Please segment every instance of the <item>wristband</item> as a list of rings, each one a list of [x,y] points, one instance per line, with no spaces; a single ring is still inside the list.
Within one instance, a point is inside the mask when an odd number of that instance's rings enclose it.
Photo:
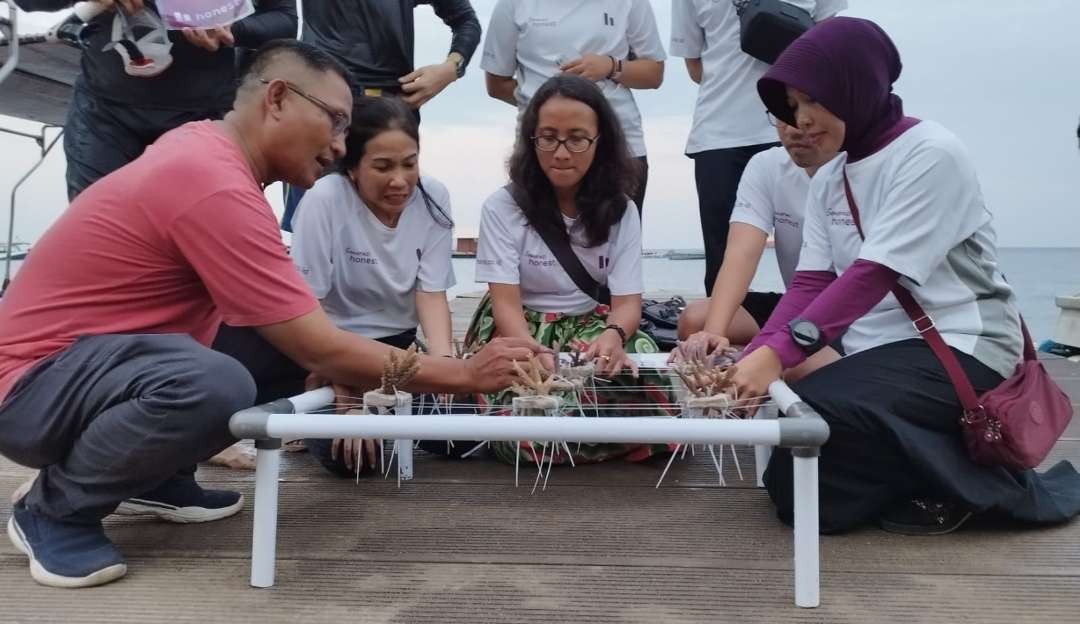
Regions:
[[[625,330],[621,327],[616,324],[609,324],[605,326],[605,330],[615,330],[619,335],[624,345],[627,340],[627,336]]]
[[[614,56],[607,55],[611,62],[611,69],[608,74],[605,78],[608,79],[612,79],[617,72],[617,67],[618,63]]]
[[[623,71],[623,63],[622,59],[616,59],[616,66],[615,70],[610,77],[611,80],[617,83],[620,82]]]

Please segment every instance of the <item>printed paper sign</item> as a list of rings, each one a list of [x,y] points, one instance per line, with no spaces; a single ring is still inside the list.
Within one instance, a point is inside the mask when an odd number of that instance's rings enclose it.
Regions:
[[[206,29],[230,24],[247,16],[254,12],[253,0],[157,0],[156,4],[163,21],[168,29],[175,30],[186,28]]]

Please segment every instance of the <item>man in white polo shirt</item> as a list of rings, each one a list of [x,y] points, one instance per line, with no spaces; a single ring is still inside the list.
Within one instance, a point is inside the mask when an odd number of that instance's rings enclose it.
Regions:
[[[763,76],[769,65],[743,52],[740,46],[740,23],[734,3],[729,0],[672,0],[672,31],[670,48],[672,55],[684,57],[689,75],[700,87],[691,130],[685,153],[695,161],[695,175],[706,258],[705,290],[710,294],[725,253],[729,222],[740,178],[748,162],[756,153],[775,146],[775,131],[770,127],[756,89],[757,80]],[[791,4],[810,12],[815,22],[831,17],[847,7],[847,0],[785,0]]]

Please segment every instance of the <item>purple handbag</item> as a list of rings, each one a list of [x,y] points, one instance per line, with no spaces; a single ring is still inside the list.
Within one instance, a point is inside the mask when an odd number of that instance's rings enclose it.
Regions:
[[[912,320],[912,324],[941,362],[955,389],[963,409],[960,422],[964,440],[970,457],[976,463],[989,466],[1002,466],[1017,471],[1034,468],[1044,460],[1071,420],[1073,412],[1070,400],[1051,378],[1039,361],[1025,323],[1020,319],[1024,341],[1023,358],[1012,375],[993,389],[978,397],[956,357],[935,327],[933,320],[916,301],[908,290],[898,284],[891,291]],[[853,219],[860,236],[864,238],[857,207],[845,172],[844,177],[845,191]]]

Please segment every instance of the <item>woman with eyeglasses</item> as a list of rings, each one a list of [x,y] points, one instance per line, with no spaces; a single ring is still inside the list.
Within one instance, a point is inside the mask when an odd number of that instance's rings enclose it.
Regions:
[[[562,74],[548,80],[538,89],[523,114],[509,168],[510,183],[490,196],[483,204],[477,258],[476,281],[489,283],[489,291],[474,316],[466,336],[466,346],[481,345],[497,335],[530,338],[549,348],[557,343],[564,352],[579,343],[599,376],[609,378],[598,393],[599,403],[670,403],[664,389],[637,391],[625,387],[661,386],[670,383],[651,374],[639,376],[627,352],[657,352],[655,343],[639,330],[642,286],[640,219],[630,197],[636,177],[617,116],[599,88],[587,79]],[[575,452],[575,461],[598,461],[618,456],[641,460],[666,445],[581,445]],[[545,239],[558,241],[576,256],[593,282],[610,290],[610,304],[596,300],[597,291],[586,293],[574,281]],[[542,453],[539,446],[493,443],[497,456],[512,462],[518,449],[531,460]],[[512,396],[509,391],[483,399],[499,405],[508,405]],[[555,363],[549,355],[542,364],[551,370]],[[579,397],[565,396],[569,410]]]
[[[291,254],[295,264],[314,292],[330,319],[342,328],[402,349],[415,342],[418,324],[422,329],[430,355],[451,355],[452,324],[445,291],[456,283],[451,264],[452,226],[448,189],[434,178],[420,175],[418,126],[412,111],[397,98],[361,97],[355,103],[339,173],[323,177],[303,197],[294,225]],[[306,444],[331,470],[355,472],[359,466],[375,466],[376,454],[374,441],[333,440],[333,444],[311,439]],[[360,392],[346,391],[355,398]]]
[[[1080,476],[1069,462],[1061,462],[1044,473],[977,464],[964,446],[961,419],[965,412],[948,371],[965,376],[979,397],[1011,377],[1021,359],[1024,340],[1013,291],[998,268],[996,233],[970,155],[955,135],[939,124],[906,116],[903,104],[892,88],[901,75],[901,58],[890,37],[875,23],[861,19],[837,17],[819,23],[790,45],[757,83],[761,100],[776,117],[799,128],[818,149],[843,152],[815,173],[806,202],[801,251],[793,281],[766,324],[738,361],[733,379],[742,397],[762,397],[770,383],[841,336],[846,356],[791,384],[794,391],[827,422],[831,431],[818,459],[821,531],[840,532],[874,522],[889,532],[935,536],[956,530],[974,515],[989,512],[1023,522],[1045,524],[1064,522],[1080,513]],[[763,478],[781,519],[790,523],[793,515],[793,449],[776,449]]]
[[[486,71],[486,87],[489,95],[523,110],[548,78],[560,74],[581,76],[599,87],[615,111],[638,170],[635,185],[629,191],[640,217],[648,174],[648,167],[641,115],[632,90],[660,88],[666,56],[651,4],[648,0],[625,0],[617,3],[575,0],[499,0],[493,9],[486,33],[481,67]]]

